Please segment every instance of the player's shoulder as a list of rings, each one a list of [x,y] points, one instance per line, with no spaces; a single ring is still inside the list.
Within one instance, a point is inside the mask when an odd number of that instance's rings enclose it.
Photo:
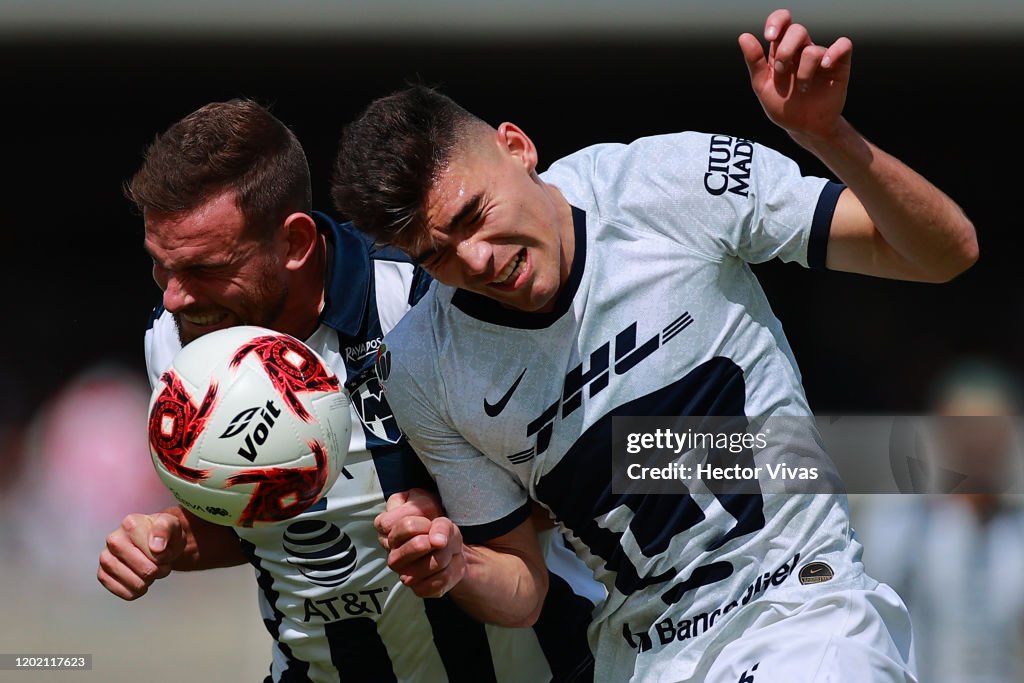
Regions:
[[[174,357],[181,348],[181,344],[178,334],[177,326],[171,313],[164,309],[161,304],[154,308],[148,323],[144,339],[146,363],[150,373],[150,379],[154,382],[165,369],[169,367]]]
[[[705,149],[713,138],[721,135],[698,131],[681,131],[676,132],[639,137],[625,142],[601,142],[584,147],[553,162],[547,171],[554,171],[566,168],[586,169],[609,164],[626,163],[637,158],[648,157],[662,158],[667,152],[676,155],[681,151],[695,151]]]
[[[173,315],[166,310],[162,304],[156,304],[152,310],[149,316],[146,327],[146,334],[154,336],[163,336],[167,334],[168,326],[174,326]]]
[[[716,135],[697,131],[684,131],[673,133],[640,137],[628,142],[606,142],[585,147],[554,162],[541,176],[543,180],[559,188],[570,200],[584,208],[598,211],[603,216],[614,221],[619,212],[617,208],[625,197],[628,205],[638,198],[670,188],[674,194],[687,188],[701,186],[699,181],[708,170],[709,152]]]
[[[321,233],[326,235],[329,243],[330,265],[327,281],[326,309],[322,319],[328,326],[354,337],[366,327],[366,316],[373,318],[375,311],[387,319],[380,322],[388,329],[406,310],[420,299],[430,284],[430,277],[399,250],[375,244],[372,239],[350,222],[340,222],[323,212],[314,212],[313,216]],[[375,298],[374,305],[369,305],[372,294]]]
[[[335,249],[334,257],[342,256],[347,264],[348,260],[362,261],[379,261],[412,264],[410,258],[400,250],[394,247],[376,244],[370,236],[363,232],[351,221],[340,221],[322,211],[314,211],[312,215],[319,230],[331,240]],[[341,250],[346,251],[342,255]]]
[[[390,402],[393,408],[399,400],[399,394],[418,395],[422,397],[433,395],[440,391],[445,382],[442,368],[447,366],[445,356],[450,347],[446,330],[443,288],[437,282],[417,305],[415,305],[385,336],[377,356],[376,373],[386,388]]]
[[[445,299],[451,299],[445,295],[448,288],[434,281],[416,305],[411,308],[385,337],[385,341],[390,348],[400,349],[404,353],[420,352],[430,353],[437,350],[436,342],[438,335],[438,330],[442,327],[447,307]]]

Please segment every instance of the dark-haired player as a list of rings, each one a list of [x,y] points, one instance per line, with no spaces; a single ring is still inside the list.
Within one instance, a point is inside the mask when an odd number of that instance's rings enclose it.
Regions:
[[[511,122],[493,128],[434,90],[416,86],[376,101],[344,132],[333,191],[339,210],[380,242],[401,247],[441,283],[386,337],[381,369],[394,413],[436,480],[449,517],[390,510],[376,522],[394,566],[424,595],[451,594],[471,613],[495,623],[510,623],[538,610],[546,572],[529,517],[531,497],[542,504],[609,592],[591,627],[598,680],[733,683],[913,680],[908,614],[895,592],[864,574],[843,495],[620,493],[612,489],[612,421],[619,416],[811,416],[794,356],[748,264],[778,258],[812,267],[923,281],[946,281],[974,263],[977,247],[973,226],[952,200],[911,169],[866,140],[842,117],[853,49],[848,38],[820,47],[785,9],[767,18],[768,54],[750,33],[739,38],[755,92],[768,116],[829,167],[841,183],[802,175],[795,163],[773,150],[733,136],[691,132],[588,147],[538,172],[538,152],[529,137]]]
[[[486,626],[469,617],[448,598],[421,600],[388,567],[371,522],[385,509],[385,495],[408,496],[436,511],[436,497],[417,487],[432,486],[395,425],[372,369],[379,340],[420,297],[429,279],[396,250],[377,249],[353,229],[311,209],[308,163],[297,139],[285,125],[253,101],[239,100],[202,106],[156,138],[126,190],[145,218],[145,245],[163,298],[144,340],[151,382],[155,383],[184,343],[215,330],[242,324],[265,326],[305,340],[344,378],[357,414],[344,474],[323,500],[289,522],[238,530],[203,522],[179,506],[153,515],[130,515],[110,537],[100,558],[99,579],[114,594],[129,600],[143,595],[154,580],[174,571],[252,563],[264,622],[275,643],[268,681],[518,682],[588,680],[592,664],[584,633],[593,604],[570,586],[592,597],[596,585],[574,557],[556,542],[548,550],[564,576],[551,575],[553,591],[535,628],[511,629]]]

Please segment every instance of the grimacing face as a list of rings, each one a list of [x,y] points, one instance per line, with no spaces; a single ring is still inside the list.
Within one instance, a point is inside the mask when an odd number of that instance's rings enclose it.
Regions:
[[[428,233],[419,243],[406,249],[430,274],[443,283],[484,295],[507,307],[530,312],[550,310],[570,271],[573,249],[571,209],[555,188],[542,183],[536,174],[536,152],[528,138],[515,126],[507,123],[454,150],[448,163],[437,175],[425,201]]]
[[[147,210],[145,218],[145,248],[153,260],[153,278],[163,292],[163,305],[174,316],[182,345],[212,331],[238,325],[255,325],[272,328],[284,310],[288,292],[286,273],[274,242],[259,241],[245,234],[245,219],[237,205],[235,191],[229,190],[216,195],[191,211],[171,215]]]

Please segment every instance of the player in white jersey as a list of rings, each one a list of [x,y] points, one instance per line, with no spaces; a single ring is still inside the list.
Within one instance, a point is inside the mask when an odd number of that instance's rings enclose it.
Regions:
[[[842,493],[792,495],[733,487],[668,494],[617,491],[613,479],[613,420],[625,416],[738,416],[745,430],[748,418],[811,417],[794,357],[748,264],[778,258],[807,266],[926,281],[947,280],[972,264],[978,251],[973,226],[948,196],[867,141],[841,117],[853,45],[845,37],[827,48],[816,45],[785,9],[766,21],[769,56],[749,33],[740,38],[755,90],[768,116],[824,162],[844,184],[802,176],[792,160],[735,136],[688,133],[589,147],[537,174],[537,151],[526,134],[509,122],[494,129],[435,91],[416,86],[376,101],[344,132],[333,193],[339,209],[379,241],[400,246],[441,282],[385,339],[377,368],[399,423],[437,481],[449,518],[409,508],[390,511],[376,521],[392,565],[423,595],[449,594],[479,618],[500,624],[532,617],[544,592],[544,566],[529,516],[530,498],[540,502],[609,592],[592,626],[597,680],[740,682],[914,680],[909,618],[897,594],[864,574]],[[732,462],[754,466],[749,447]]]
[[[235,101],[202,107],[157,139],[129,187],[130,196],[145,213],[147,250],[154,260],[154,276],[165,295],[144,338],[150,380],[154,385],[184,343],[214,329],[237,324],[257,324],[283,330],[306,340],[346,382],[353,403],[353,435],[344,471],[328,495],[307,511],[285,523],[245,529],[216,526],[199,520],[179,507],[154,515],[131,515],[111,537],[100,561],[99,580],[114,593],[130,600],[144,593],[153,579],[175,569],[192,569],[250,562],[255,567],[262,618],[275,643],[268,681],[534,682],[591,680],[593,663],[584,636],[598,588],[585,568],[560,542],[548,545],[556,596],[547,600],[543,618],[534,629],[511,629],[482,624],[464,613],[450,598],[422,599],[402,584],[390,568],[371,522],[385,509],[385,496],[407,491],[421,504],[436,505],[428,476],[395,425],[372,368],[380,340],[423,294],[430,279],[397,250],[377,249],[350,226],[309,210],[309,173],[298,140],[268,112],[254,102]]]

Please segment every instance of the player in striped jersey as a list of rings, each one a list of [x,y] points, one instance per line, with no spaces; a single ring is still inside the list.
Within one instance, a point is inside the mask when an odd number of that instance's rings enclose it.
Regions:
[[[396,415],[436,480],[450,518],[388,512],[376,522],[396,570],[411,576],[422,595],[450,594],[482,619],[502,624],[534,609],[543,595],[543,565],[529,516],[531,498],[542,503],[609,592],[591,628],[598,681],[773,683],[836,680],[902,683],[914,679],[909,615],[896,594],[864,573],[844,496],[820,488],[815,495],[768,492],[691,477],[668,492],[615,488],[614,420],[630,417],[730,417],[733,438],[766,417],[811,417],[795,358],[748,264],[773,259],[902,279],[943,281],[972,265],[977,249],[974,228],[951,199],[897,160],[868,143],[841,117],[853,45],[845,37],[826,49],[780,9],[765,22],[770,57],[749,33],[740,38],[755,91],[769,116],[827,164],[846,185],[802,175],[794,162],[774,151],[735,136],[690,132],[587,147],[538,172],[538,151],[523,131],[509,122],[493,128],[433,90],[415,86],[375,102],[344,132],[333,193],[340,209],[380,241],[401,246],[440,281],[387,337],[377,365]],[[680,462],[692,470],[710,463],[755,469],[751,447],[683,450]],[[822,470],[827,466],[813,433],[792,458],[806,453]]]
[[[325,498],[300,516],[281,524],[245,529],[213,526],[177,507],[152,515],[130,515],[110,537],[100,560],[99,579],[112,593],[129,600],[144,594],[154,579],[177,569],[197,569],[251,562],[255,569],[262,617],[274,641],[269,681],[521,682],[590,680],[593,666],[584,633],[600,589],[562,543],[549,543],[552,594],[534,628],[507,629],[483,624],[467,616],[450,598],[420,599],[389,568],[371,522],[384,510],[386,497],[408,491],[420,505],[437,506],[432,483],[394,423],[372,368],[378,343],[425,291],[430,279],[397,250],[377,249],[352,227],[311,211],[308,167],[298,141],[284,125],[256,103],[239,100],[208,105],[175,124],[149,147],[144,165],[128,185],[129,195],[144,213],[147,248],[154,264],[154,277],[164,294],[144,338],[150,380],[154,383],[184,343],[213,330],[243,323],[280,329],[304,340],[327,360],[351,392],[355,426],[343,474]]]

